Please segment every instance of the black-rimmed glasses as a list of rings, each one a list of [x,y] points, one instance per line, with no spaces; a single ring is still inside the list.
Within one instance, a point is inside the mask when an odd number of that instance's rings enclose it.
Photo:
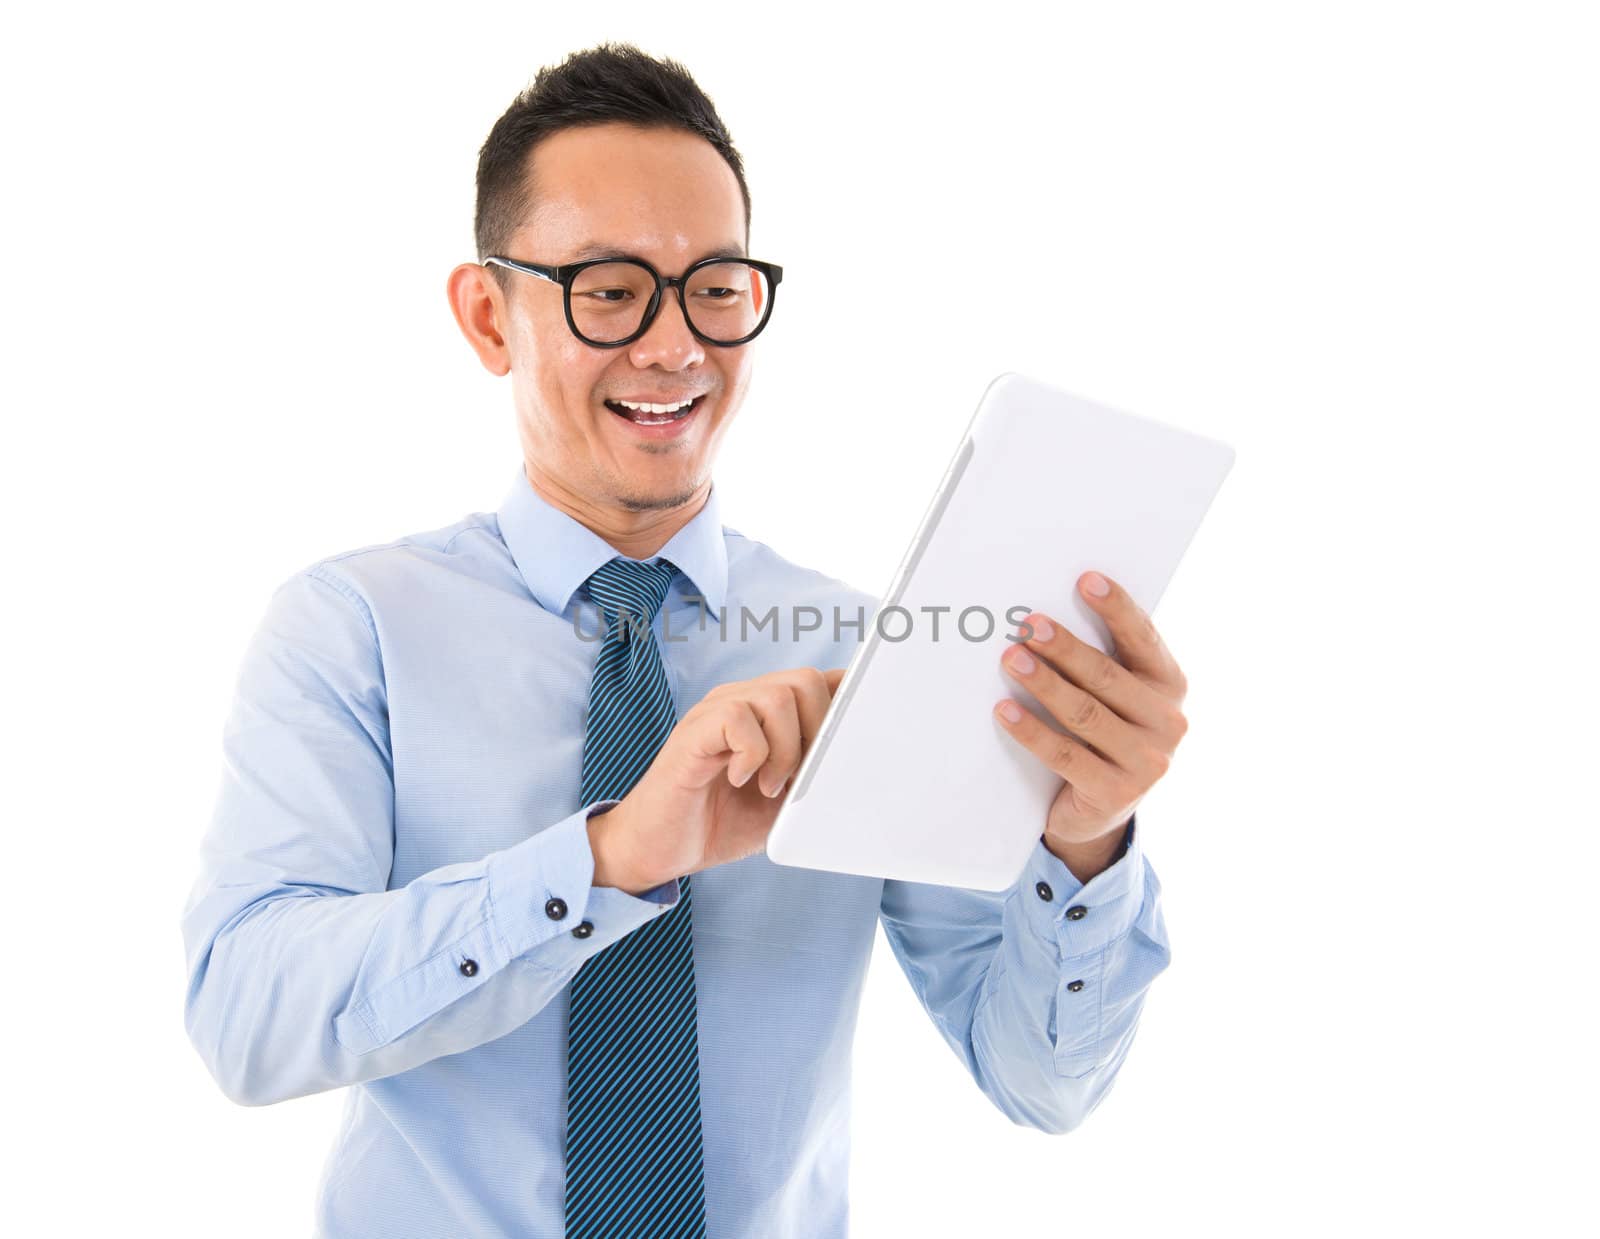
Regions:
[[[556,266],[528,263],[493,255],[482,260],[535,276],[562,286],[565,312],[570,329],[581,341],[603,349],[631,343],[649,330],[660,308],[664,288],[675,288],[688,326],[698,339],[721,348],[745,344],[757,336],[770,319],[776,286],[782,279],[781,265],[742,258],[711,257],[694,263],[679,277],[665,277],[641,259],[596,259]]]

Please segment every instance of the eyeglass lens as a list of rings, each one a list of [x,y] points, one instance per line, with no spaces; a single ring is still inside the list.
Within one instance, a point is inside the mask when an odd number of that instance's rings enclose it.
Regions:
[[[743,262],[732,260],[697,268],[684,289],[684,307],[693,326],[711,340],[732,343],[750,335],[762,321],[772,297],[765,274]],[[621,341],[638,330],[655,287],[650,273],[634,263],[614,262],[586,267],[575,276],[570,292],[571,315],[580,334],[597,344]],[[664,288],[663,297],[674,295]]]

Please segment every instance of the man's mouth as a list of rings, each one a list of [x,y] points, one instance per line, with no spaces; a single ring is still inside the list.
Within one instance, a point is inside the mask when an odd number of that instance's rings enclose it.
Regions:
[[[694,412],[706,397],[702,394],[686,402],[669,402],[665,403],[625,401],[608,399],[604,402],[607,408],[618,415],[639,425],[664,425],[681,420]]]

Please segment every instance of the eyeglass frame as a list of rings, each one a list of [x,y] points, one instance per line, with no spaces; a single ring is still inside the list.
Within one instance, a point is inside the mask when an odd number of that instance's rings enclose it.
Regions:
[[[770,320],[777,287],[782,278],[782,265],[740,257],[724,255],[707,257],[691,264],[680,277],[665,277],[644,259],[623,256],[598,258],[560,265],[529,263],[497,255],[483,258],[484,265],[494,264],[535,276],[562,286],[564,312],[569,328],[577,339],[591,347],[608,348],[624,347],[642,337],[654,323],[661,307],[663,288],[676,288],[686,325],[699,340],[715,347],[738,347],[748,343],[760,334]],[[643,268],[655,280],[655,289],[639,327],[625,339],[609,342],[597,342],[584,335],[576,325],[571,307],[571,288],[578,273],[587,268],[610,263],[626,263]],[[689,278],[701,268],[729,262],[740,262],[759,271],[767,280],[768,301],[761,320],[752,332],[736,341],[728,342],[711,339],[696,327],[687,311],[684,289]]]

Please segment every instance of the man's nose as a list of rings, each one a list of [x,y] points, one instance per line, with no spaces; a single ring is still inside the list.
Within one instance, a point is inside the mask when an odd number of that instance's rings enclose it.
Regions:
[[[683,304],[675,289],[663,290],[662,302],[650,327],[630,348],[630,358],[641,367],[658,364],[667,369],[678,369],[704,361],[704,347],[689,328]]]

